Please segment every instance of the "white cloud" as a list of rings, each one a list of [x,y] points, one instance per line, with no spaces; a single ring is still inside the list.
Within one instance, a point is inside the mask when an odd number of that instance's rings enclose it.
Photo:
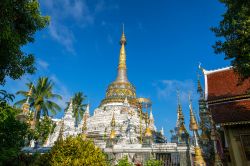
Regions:
[[[49,64],[49,63],[41,59],[38,59],[37,62],[38,66],[38,70],[48,70]]]
[[[46,9],[46,13],[51,17],[51,21],[49,27],[49,33],[53,40],[57,41],[59,43],[70,53],[75,54],[74,45],[76,38],[74,33],[72,29],[76,27],[84,28],[90,25],[94,24],[96,15],[102,12],[109,10],[117,9],[120,7],[117,5],[112,3],[108,3],[103,0],[98,1],[97,3],[90,7],[85,0],[44,0],[40,2],[42,6]]]
[[[158,98],[166,100],[172,100],[175,95],[175,99],[177,99],[177,90],[179,90],[180,94],[180,100],[183,102],[187,103],[189,94],[190,94],[192,99],[195,100],[198,98],[197,94],[194,92],[196,92],[194,82],[191,80],[186,80],[182,81],[176,80],[162,80],[155,83],[154,84],[155,88],[156,87]]]
[[[51,21],[49,28],[49,32],[52,38],[56,41],[63,45],[67,51],[73,54],[75,53],[74,46],[73,48],[73,44],[75,40],[74,33],[65,26],[59,23]]]
[[[94,14],[90,12],[89,8],[84,0],[45,0],[41,1],[41,5],[43,5],[46,9],[47,14],[51,16],[51,21],[49,27],[49,33],[52,38],[53,39],[59,43],[64,46],[67,51],[73,54],[75,53],[74,47],[73,45],[75,41],[75,36],[73,32],[70,28],[66,23],[73,22],[75,23],[73,24],[80,27],[84,27],[94,22]]]

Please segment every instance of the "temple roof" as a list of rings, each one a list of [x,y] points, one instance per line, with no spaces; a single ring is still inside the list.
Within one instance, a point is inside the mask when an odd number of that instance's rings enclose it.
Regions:
[[[240,81],[238,74],[234,72],[233,68],[225,68],[220,70],[206,71],[204,72],[205,76],[206,92],[206,99],[208,104],[208,108],[211,112],[215,123],[220,124],[230,124],[243,123],[250,122],[250,92],[249,94],[250,86],[250,78],[245,80],[241,82]]]
[[[234,124],[248,122],[250,121],[250,99],[246,100],[236,101],[234,102],[222,103],[214,105],[209,105],[209,108],[212,112],[213,119],[216,124]]]
[[[208,101],[220,99],[225,98],[234,97],[238,96],[245,95],[249,92],[250,88],[250,79],[248,79],[244,81],[241,83],[239,81],[239,76],[234,71],[232,68],[227,68],[223,69],[206,72],[203,73],[205,74],[207,81],[207,85],[206,89],[207,93],[207,99]]]

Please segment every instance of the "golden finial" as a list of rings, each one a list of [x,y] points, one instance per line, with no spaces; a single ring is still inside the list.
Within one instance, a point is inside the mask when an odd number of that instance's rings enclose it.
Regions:
[[[189,94],[189,99],[190,105],[189,103],[190,113],[190,127],[189,125],[190,129],[190,130],[195,131],[199,130],[198,129],[198,125],[195,118],[192,108],[192,105],[190,96]]]
[[[126,39],[124,31],[124,27],[123,30],[122,35],[120,41],[121,46],[120,51],[119,61],[118,70],[118,74],[116,80],[116,82],[128,82],[126,68],[127,70],[126,65],[126,50],[125,52]]]
[[[121,45],[126,45],[126,39],[124,29],[124,25],[123,23],[122,30],[122,34],[120,42]]]

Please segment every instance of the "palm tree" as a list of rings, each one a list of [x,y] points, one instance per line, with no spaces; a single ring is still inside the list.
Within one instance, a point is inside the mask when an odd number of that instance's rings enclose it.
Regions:
[[[15,96],[13,94],[9,94],[8,92],[4,90],[0,90],[0,105],[2,103],[6,103],[10,101],[12,102],[14,100]]]
[[[87,104],[83,104],[83,103],[86,99],[86,94],[85,96],[82,92],[79,92],[75,93],[72,99],[73,105],[73,113],[75,118],[75,122],[76,126],[78,125],[80,121],[83,117],[83,115],[86,109]],[[68,105],[66,109],[68,109],[69,105],[69,102],[67,102],[67,106]]]
[[[30,106],[34,111],[34,127],[36,123],[40,118],[41,114],[44,116],[48,116],[49,114],[50,111],[52,115],[54,115],[59,111],[61,110],[60,106],[54,102],[53,103],[53,99],[60,99],[61,101],[62,97],[60,95],[56,94],[53,93],[52,90],[54,86],[54,83],[47,77],[40,77],[38,80],[36,85],[33,85],[32,91],[32,95],[30,97]],[[19,95],[19,94],[25,97],[25,98],[15,103],[15,105],[17,105],[21,106],[27,99],[28,95],[28,91],[19,91],[15,94]],[[32,84],[31,82],[30,82],[26,84],[29,89],[31,88]]]

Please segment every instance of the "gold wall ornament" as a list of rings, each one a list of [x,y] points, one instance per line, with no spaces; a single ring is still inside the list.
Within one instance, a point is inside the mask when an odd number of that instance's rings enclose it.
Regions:
[[[110,139],[112,139],[116,137],[115,127],[116,125],[115,120],[114,111],[112,116],[111,123],[111,128]]]
[[[114,139],[116,137],[116,133],[114,129],[112,129],[110,135],[110,139]]]
[[[111,123],[111,127],[115,127],[115,119],[114,114],[113,112]]]
[[[145,136],[147,137],[151,137],[152,136],[152,132],[150,128],[149,129],[149,125],[146,129]]]

